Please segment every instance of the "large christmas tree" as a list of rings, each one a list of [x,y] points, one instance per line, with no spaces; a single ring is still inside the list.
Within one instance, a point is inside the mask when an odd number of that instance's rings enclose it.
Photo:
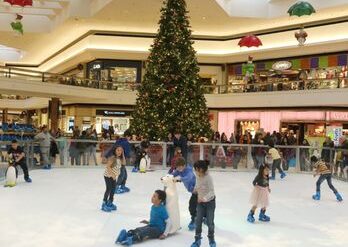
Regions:
[[[138,90],[138,95],[130,129],[132,133],[146,136],[152,140],[160,140],[166,137],[169,132],[179,131],[183,134],[191,133],[197,136],[208,136],[211,132],[211,127],[209,121],[208,112],[201,82],[198,75],[199,69],[196,57],[196,53],[192,46],[190,25],[187,13],[185,0],[164,0],[164,6],[161,10],[162,15],[160,20],[158,33],[151,48],[146,67],[146,73],[142,84]]]

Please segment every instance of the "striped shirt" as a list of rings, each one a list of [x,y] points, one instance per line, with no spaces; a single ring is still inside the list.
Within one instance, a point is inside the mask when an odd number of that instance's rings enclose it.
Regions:
[[[315,163],[314,168],[316,173],[322,175],[327,174],[331,174],[331,171],[323,161],[317,161],[319,162]]]
[[[105,177],[113,178],[117,178],[118,177],[120,172],[121,164],[122,163],[120,159],[116,159],[113,155],[112,157],[110,157],[106,166],[106,168],[104,174]]]

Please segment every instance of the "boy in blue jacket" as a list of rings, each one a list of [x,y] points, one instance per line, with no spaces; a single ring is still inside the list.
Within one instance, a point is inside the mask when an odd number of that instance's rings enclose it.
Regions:
[[[194,193],[194,189],[196,184],[196,178],[192,167],[190,166],[186,166],[185,158],[181,157],[176,160],[176,170],[173,171],[172,174],[175,177],[177,177],[177,180],[183,182],[184,185],[189,193],[192,193],[189,203],[189,210],[191,217],[191,221],[188,226],[189,230],[193,231],[195,228],[195,220],[197,212],[197,208],[198,198],[197,193]]]

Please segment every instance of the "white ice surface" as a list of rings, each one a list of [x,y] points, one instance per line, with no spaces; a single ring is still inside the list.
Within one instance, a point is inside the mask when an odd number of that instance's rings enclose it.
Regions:
[[[99,168],[64,168],[47,171],[41,170],[31,171],[32,184],[24,183],[21,176],[17,186],[13,188],[0,187],[0,247],[112,247],[119,230],[123,228],[129,229],[142,225],[137,222],[143,219],[148,219],[150,206],[150,199],[153,191],[163,187],[160,182],[160,177],[165,174],[165,170],[144,174],[134,174],[129,172],[128,186],[132,189],[130,193],[114,197],[119,210],[111,213],[100,212],[100,207],[104,190],[103,170]],[[318,202],[310,199],[315,189],[315,179],[309,175],[291,174],[283,181],[272,182],[271,204],[267,213],[271,218],[271,223],[261,223],[257,221],[253,225],[246,222],[246,217],[250,208],[248,201],[252,189],[251,182],[256,174],[240,172],[212,172],[217,196],[216,223],[216,239],[218,247],[247,247],[266,246],[273,247],[277,246],[288,247],[347,246],[348,240],[348,209],[347,202],[338,203],[325,182],[322,186],[322,200]],[[163,240],[153,240],[144,242],[135,246],[152,247],[186,247],[191,245],[194,233],[187,230],[189,219],[188,206],[189,194],[180,183],[178,186],[182,226],[182,230],[175,235]],[[344,198],[348,200],[348,184],[334,179],[333,183],[342,194]],[[203,227],[203,247],[208,246],[206,227]]]

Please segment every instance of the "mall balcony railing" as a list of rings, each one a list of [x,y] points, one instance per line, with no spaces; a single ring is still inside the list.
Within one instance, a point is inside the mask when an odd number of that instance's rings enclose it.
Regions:
[[[331,79],[312,79],[288,81],[280,81],[256,83],[247,84],[237,80],[221,85],[203,85],[204,94],[217,94],[262,92],[285,91],[306,90],[329,89],[348,88],[348,78],[333,78]],[[42,82],[84,87],[107,90],[122,91],[135,91],[140,85],[139,83],[131,82],[120,82],[111,80],[109,81],[84,78],[73,76],[68,76],[46,72],[40,72],[38,71],[6,66],[0,66],[0,77],[14,78],[18,79],[38,81]]]
[[[228,144],[216,143],[192,143],[188,145],[187,163],[192,165],[197,161],[203,159],[209,161],[211,170],[224,171],[255,171],[260,164],[269,162],[269,158],[266,154],[269,147],[262,145]],[[57,148],[57,153],[55,157],[49,157],[54,167],[76,167],[96,167],[105,166],[106,159],[104,157],[113,147],[115,141],[94,141],[88,140],[60,138],[56,140]],[[275,146],[281,152],[281,167],[285,172],[296,173],[309,173],[314,169],[309,159],[313,155],[323,158],[330,167],[335,178],[348,181],[348,166],[344,166],[342,159],[342,152],[348,152],[347,150],[306,146]],[[148,154],[151,159],[151,169],[169,169],[172,161],[175,156],[173,143],[167,142],[152,142],[148,150]],[[40,147],[39,143],[26,141],[19,144],[23,147],[26,154],[26,161],[30,170],[43,167],[40,163]],[[0,179],[4,179],[6,170],[8,166],[6,161],[7,151],[11,142],[0,142],[1,151],[0,164]],[[133,166],[136,161],[136,150],[140,146],[140,142],[130,142],[131,148],[130,154],[126,165]]]

